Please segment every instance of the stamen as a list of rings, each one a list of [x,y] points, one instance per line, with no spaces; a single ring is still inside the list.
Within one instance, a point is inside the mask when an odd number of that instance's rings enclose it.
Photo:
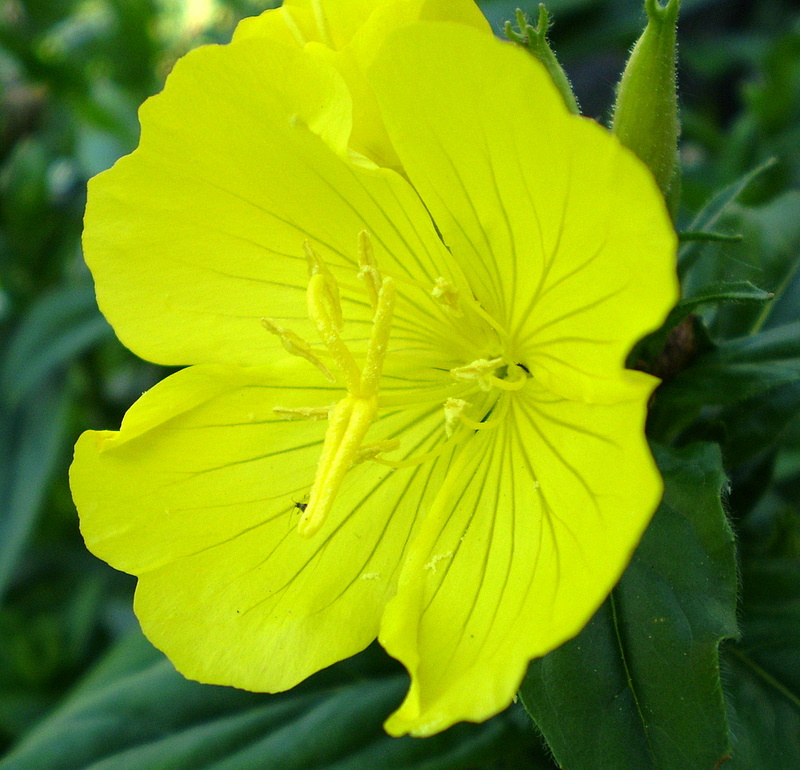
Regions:
[[[490,420],[486,419],[478,421],[469,418],[465,413],[466,408],[470,406],[469,402],[462,399],[450,398],[444,402],[445,420],[445,429],[448,437],[452,435],[460,423],[468,427],[473,430],[479,430],[496,427],[502,421],[498,418]]]
[[[473,420],[460,412],[457,416],[462,423],[473,430],[477,430],[490,429],[496,427],[503,421],[499,418],[489,420],[477,421]]]
[[[309,244],[305,244],[310,276],[307,298],[309,314],[330,354],[342,372],[348,394],[330,410],[329,421],[317,470],[306,507],[298,523],[298,534],[310,538],[321,528],[331,509],[345,476],[354,464],[376,458],[380,453],[397,449],[400,443],[396,440],[384,441],[364,447],[362,442],[377,413],[379,383],[387,350],[396,296],[394,284],[390,278],[383,279],[376,291],[374,318],[363,369],[359,369],[354,357],[340,336],[341,307],[337,281]],[[362,265],[374,269],[368,276],[380,275],[370,261],[374,260],[365,234],[359,238]],[[294,417],[295,412],[284,410]]]
[[[396,290],[392,279],[386,278],[382,283],[378,297],[370,340],[368,345],[366,359],[361,377],[361,391],[364,396],[372,397],[377,395],[379,382],[382,372],[383,364],[385,360],[396,298]]]
[[[460,297],[466,305],[491,327],[496,331],[504,345],[508,345],[510,339],[507,330],[494,319],[480,304],[474,297],[468,296]]]
[[[325,263],[313,249],[307,240],[304,244],[304,249],[308,264],[309,277],[319,275],[323,278],[325,302],[328,306],[328,312],[337,331],[341,331],[343,327],[343,318],[338,283]]]
[[[310,278],[307,295],[309,316],[314,323],[322,340],[334,360],[341,370],[348,390],[352,393],[357,393],[360,389],[361,374],[351,353],[340,337],[335,318],[336,310],[331,303],[332,294],[329,290],[329,283],[322,272],[315,272]],[[338,300],[338,286],[335,293]]]
[[[449,370],[457,380],[476,381],[481,389],[488,392],[493,388],[509,391],[516,391],[522,389],[527,381],[529,374],[521,365],[516,364],[512,365],[502,358],[495,358],[491,359],[479,359],[467,365]],[[510,371],[518,372],[519,376],[514,379],[497,377],[495,372],[502,367],[506,367]]]
[[[262,318],[261,323],[269,332],[279,337],[283,347],[290,354],[304,358],[318,368],[329,381],[335,382],[335,378],[324,364],[314,353],[309,343],[290,330],[280,326],[274,320],[267,318]]]
[[[459,418],[470,404],[466,401],[458,398],[449,398],[444,402],[445,424],[445,430],[448,438],[452,436],[459,424]]]
[[[492,359],[479,359],[467,365],[455,368],[450,370],[452,375],[459,380],[472,381],[476,381],[482,390],[487,391],[491,390],[493,384],[490,379],[495,371],[505,363],[502,358],[494,358]]]
[[[294,408],[275,406],[272,411],[277,415],[288,420],[310,420],[315,421],[328,419],[336,404],[331,405],[322,407],[298,407]]]
[[[359,261],[360,269],[358,275],[365,285],[367,292],[373,311],[377,311],[378,300],[378,296],[382,283],[382,278],[374,257],[374,252],[369,234],[365,229],[359,232],[358,245]]]
[[[358,451],[353,461],[352,465],[356,465],[366,461],[375,459],[379,455],[388,452],[396,451],[401,445],[399,439],[389,439],[362,446]]]
[[[433,389],[406,388],[399,390],[380,394],[379,404],[381,409],[389,409],[411,405],[419,406],[431,403],[443,402],[454,393],[461,395],[472,393],[471,389],[466,391],[463,383],[453,383]]]
[[[438,277],[431,292],[432,297],[450,312],[454,317],[463,317],[463,312],[460,307],[459,300],[459,291],[453,283],[442,277]]]
[[[420,465],[441,455],[456,444],[463,440],[464,436],[454,436],[443,442],[434,449],[421,455],[414,457],[396,461],[386,459],[379,456],[372,458],[374,462],[395,469],[401,469],[413,467]]]

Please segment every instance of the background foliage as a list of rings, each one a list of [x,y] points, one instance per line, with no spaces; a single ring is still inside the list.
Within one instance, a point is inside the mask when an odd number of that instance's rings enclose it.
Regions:
[[[666,378],[653,403],[649,432],[667,484],[665,500],[619,587],[580,636],[531,666],[521,698],[538,724],[535,730],[519,703],[486,725],[462,725],[427,741],[386,738],[379,726],[406,690],[404,672],[376,648],[318,675],[288,695],[266,696],[186,682],[141,636],[131,610],[132,580],[93,558],[83,548],[66,481],[71,445],[83,428],[117,428],[124,410],[167,371],[136,359],[119,344],[97,310],[79,242],[86,181],[136,145],[138,104],[159,88],[176,57],[198,43],[227,41],[237,19],[268,6],[255,0],[0,0],[0,757],[1,770],[44,768],[554,768],[713,768],[723,761],[735,770],[796,770],[800,765],[800,197],[800,16],[791,0],[684,0],[680,26],[683,192],[679,229],[742,236],[736,240],[686,241],[680,257],[685,299],[663,333],[643,342],[631,359]],[[644,22],[641,0],[551,0],[553,44],[570,74],[585,114],[604,120],[629,48]],[[481,6],[495,25],[512,16],[517,2],[486,0]]]

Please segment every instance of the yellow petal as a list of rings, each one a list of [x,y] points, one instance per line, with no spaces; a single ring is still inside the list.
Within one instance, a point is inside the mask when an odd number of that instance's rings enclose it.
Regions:
[[[190,678],[262,691],[285,690],[319,669],[365,648],[375,637],[385,601],[393,594],[399,569],[419,512],[428,506],[447,460],[394,472],[369,460],[351,469],[326,525],[313,539],[301,538],[296,530],[300,509],[314,476],[326,425],[325,421],[287,421],[274,414],[273,407],[325,406],[342,393],[302,361],[251,369],[210,366],[193,367],[172,375],[143,396],[128,413],[120,433],[89,431],[80,438],[71,470],[71,485],[87,547],[115,567],[139,576],[135,607],[144,632]],[[402,434],[403,455],[427,451],[443,434],[440,404],[383,414],[367,437],[371,442]]]
[[[648,170],[608,132],[587,119],[571,115],[543,67],[526,52],[468,29],[449,25],[417,24],[395,32],[369,72],[388,130],[406,172],[428,206],[446,242],[464,270],[479,302],[510,331],[519,357],[537,378],[569,397],[608,400],[603,380],[614,380],[631,346],[644,334],[659,326],[678,296],[675,269],[676,239],[660,193]]]
[[[380,0],[349,0],[345,2],[338,0],[286,0],[280,8],[266,11],[259,16],[245,19],[238,25],[234,35],[234,42],[250,38],[265,37],[283,41],[291,40],[302,46],[309,42],[318,42],[336,50],[345,47],[368,19],[377,6],[381,5]]]
[[[456,22],[467,25],[491,35],[489,24],[473,0],[325,0],[287,0],[281,7],[240,23],[234,36],[234,42],[257,37],[264,37],[307,47],[307,53],[320,57],[336,68],[344,78],[353,97],[353,128],[351,143],[352,148],[382,166],[399,169],[400,163],[385,130],[375,97],[364,75],[388,35],[398,28],[419,20]]]
[[[284,42],[293,42],[300,45],[316,41],[334,50],[342,50],[357,37],[364,34],[378,45],[395,29],[415,21],[448,21],[467,25],[491,34],[490,26],[473,0],[347,0],[286,0],[280,8],[266,11],[259,16],[244,19],[234,32],[234,42],[255,37],[265,37]]]
[[[490,38],[493,33],[485,18],[472,0],[395,0],[391,2],[373,2],[374,10],[369,19],[355,35],[349,45],[331,59],[345,78],[352,93],[354,102],[352,144],[355,150],[364,154],[379,164],[402,171],[402,164],[387,133],[375,95],[366,77],[366,73],[386,40],[395,30],[417,21],[447,21],[466,25]]]
[[[661,481],[642,432],[647,400],[656,380],[633,372],[626,383],[627,398],[610,405],[567,401],[532,382],[511,404],[509,414],[495,430],[477,432],[451,466],[448,477],[422,525],[403,568],[396,597],[388,604],[379,639],[388,652],[403,662],[413,678],[407,699],[385,725],[391,734],[431,735],[460,720],[482,721],[508,706],[517,690],[530,659],[548,652],[581,630],[619,578],[661,495]]]
[[[448,254],[437,237],[426,210],[405,180],[386,170],[348,160],[350,97],[338,74],[322,62],[267,39],[253,39],[236,45],[198,49],[177,64],[162,94],[150,99],[141,110],[142,136],[139,149],[90,183],[84,234],[84,254],[94,276],[99,304],[124,344],[143,357],[161,363],[230,363],[250,366],[263,363],[274,345],[259,321],[266,316],[308,337],[304,310],[308,271],[302,245],[307,239],[343,281],[354,282],[359,231],[369,231],[380,269],[399,278],[410,277],[432,285],[438,275],[448,274]],[[367,299],[351,293],[345,299],[347,320],[369,325],[371,310]],[[406,309],[400,303],[396,315],[401,320]]]

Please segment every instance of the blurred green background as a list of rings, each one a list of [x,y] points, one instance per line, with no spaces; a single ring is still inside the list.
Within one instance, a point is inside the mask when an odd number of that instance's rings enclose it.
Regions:
[[[126,352],[96,309],[90,276],[81,258],[80,238],[86,181],[135,147],[138,133],[137,108],[146,97],[158,91],[175,58],[200,43],[227,42],[237,19],[272,6],[253,0],[0,0],[0,755],[22,741],[27,752],[13,754],[1,768],[299,767],[553,767],[524,717],[516,708],[484,728],[460,727],[427,744],[400,739],[388,755],[379,725],[405,689],[402,673],[377,650],[319,676],[291,695],[273,698],[184,683],[140,637],[130,604],[135,581],[93,558],[83,547],[66,479],[72,444],[84,428],[117,428],[126,407],[167,372]],[[791,0],[684,0],[679,32],[684,174],[682,224],[719,189],[771,157],[778,161],[751,184],[723,221],[729,230],[747,236],[706,262],[726,280],[745,279],[782,295],[759,324],[798,320],[800,277],[785,265],[796,264],[800,235],[800,14]],[[571,76],[585,115],[606,119],[626,56],[644,21],[641,0],[551,0],[553,45]],[[800,436],[796,419],[784,430],[785,495],[796,494]],[[734,511],[757,492],[758,467],[747,467],[731,501]],[[519,3],[487,0],[480,5],[498,28]],[[800,541],[770,519],[770,534],[789,553],[800,553]],[[321,737],[312,751],[302,738],[317,727]],[[720,330],[740,317],[722,315],[712,321]],[[371,738],[355,743],[346,736],[360,730]],[[536,4],[520,2],[531,13]]]

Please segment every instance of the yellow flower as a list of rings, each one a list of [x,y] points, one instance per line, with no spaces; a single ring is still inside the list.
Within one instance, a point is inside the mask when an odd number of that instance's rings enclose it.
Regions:
[[[393,734],[430,735],[460,720],[483,720],[510,704],[530,659],[548,652],[579,631],[616,582],[659,500],[662,485],[643,434],[646,404],[656,380],[623,367],[633,341],[658,326],[676,298],[675,239],[659,191],[646,168],[600,126],[569,114],[541,66],[526,53],[463,25],[417,22],[390,35],[367,74],[407,179],[350,151],[351,95],[337,70],[321,58],[261,37],[195,51],[177,65],[163,93],[143,106],[140,148],[90,184],[84,247],[102,309],[127,347],[153,362],[190,365],[153,388],[130,409],[119,432],[87,432],[79,440],[70,478],[87,545],[99,557],[139,578],[135,607],[145,633],[187,677],[259,691],[281,691],[378,639],[411,672],[410,694],[385,727]]]

